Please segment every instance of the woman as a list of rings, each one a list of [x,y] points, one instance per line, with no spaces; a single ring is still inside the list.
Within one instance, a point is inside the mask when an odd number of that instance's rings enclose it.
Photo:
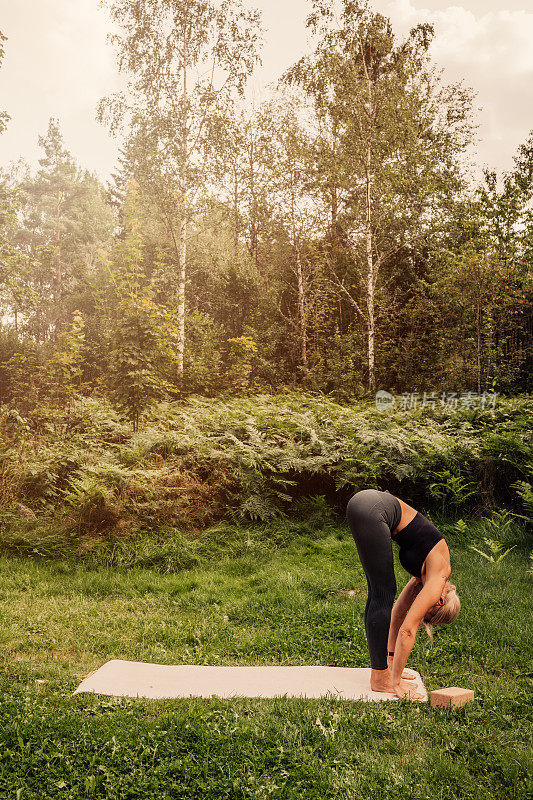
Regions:
[[[413,508],[386,491],[368,489],[355,493],[347,503],[346,516],[367,578],[368,594],[364,615],[365,629],[371,664],[371,689],[375,691],[394,692],[399,698],[409,693],[410,699],[422,699],[407,683],[415,677],[411,672],[404,669],[414,644],[418,627],[424,625],[432,642],[432,625],[449,623],[457,617],[460,609],[460,602],[454,585],[449,583],[451,571],[449,551],[444,537],[429,520]],[[402,566],[413,576],[404,588],[395,603],[396,585],[392,544],[393,539],[399,546],[399,556]]]

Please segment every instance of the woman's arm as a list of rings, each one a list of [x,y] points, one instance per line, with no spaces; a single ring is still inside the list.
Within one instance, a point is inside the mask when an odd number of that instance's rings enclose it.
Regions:
[[[388,647],[388,652],[394,652],[398,633],[408,611],[422,587],[422,583],[419,578],[413,577],[407,583],[396,600],[393,607],[391,615],[391,621],[389,630]]]
[[[400,685],[401,676],[414,645],[418,628],[427,611],[438,601],[442,593],[447,577],[438,574],[428,579],[409,609],[399,629],[396,641],[391,678],[395,691]]]

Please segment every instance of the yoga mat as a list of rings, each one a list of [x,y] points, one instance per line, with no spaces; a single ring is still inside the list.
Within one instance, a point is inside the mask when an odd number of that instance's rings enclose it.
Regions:
[[[349,668],[314,665],[310,666],[215,666],[193,665],[165,665],[114,659],[108,662],[84,679],[74,693],[94,693],[124,697],[139,697],[155,699],[179,698],[192,696],[209,698],[213,695],[220,698],[242,697],[273,698],[278,696],[316,698],[327,696],[342,699],[371,701],[398,700],[397,696],[391,693],[373,692],[370,688],[370,668]],[[425,702],[428,698],[420,673],[413,671],[417,678],[406,682],[424,695]]]

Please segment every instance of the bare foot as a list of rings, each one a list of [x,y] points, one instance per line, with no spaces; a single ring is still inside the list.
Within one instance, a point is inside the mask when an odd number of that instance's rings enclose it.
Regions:
[[[390,669],[384,670],[371,670],[371,691],[384,692],[396,694],[399,696],[410,695],[411,699],[422,699],[423,697],[416,689],[413,683],[417,676],[413,674],[405,675],[405,670],[400,681],[400,687],[401,695],[394,687],[392,681],[392,673]]]
[[[394,692],[392,685],[391,670],[389,668],[382,670],[371,669],[371,678],[370,683],[372,691],[381,692]]]
[[[380,692],[393,693],[394,695],[394,690],[392,686],[392,682],[389,681],[388,683],[371,683],[371,690],[376,692]]]

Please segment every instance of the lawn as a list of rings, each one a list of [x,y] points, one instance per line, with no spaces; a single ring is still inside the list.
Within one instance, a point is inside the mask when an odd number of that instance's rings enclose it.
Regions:
[[[72,798],[158,798],[337,798],[481,799],[526,798],[533,792],[531,735],[533,718],[532,687],[533,670],[532,582],[525,553],[515,549],[497,566],[452,540],[452,577],[462,600],[461,616],[452,626],[436,629],[433,649],[421,630],[408,665],[420,671],[429,690],[454,684],[476,690],[476,702],[459,709],[439,709],[406,700],[376,704],[333,700],[129,700],[71,694],[83,677],[112,657],[166,663],[227,664],[310,664],[368,666],[363,624],[366,584],[353,541],[342,522],[330,524],[320,534],[295,523],[288,544],[276,545],[276,522],[243,532],[241,555],[211,559],[179,572],[161,572],[161,568],[113,567],[76,561],[0,559],[0,595],[2,602],[0,704],[0,798],[18,800]],[[397,563],[398,591],[409,577]],[[257,547],[257,529],[265,541]]]

